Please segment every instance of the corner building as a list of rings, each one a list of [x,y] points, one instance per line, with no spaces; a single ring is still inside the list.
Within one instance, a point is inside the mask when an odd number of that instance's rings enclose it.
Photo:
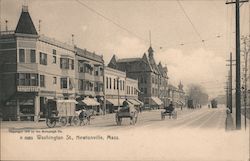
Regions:
[[[54,98],[59,99],[68,99],[75,98],[75,51],[74,46],[60,42],[45,36],[38,34],[28,11],[28,7],[23,6],[20,18],[16,28],[14,31],[2,31],[0,37],[0,85],[0,107],[3,114],[3,120],[38,120],[41,118],[45,117],[45,109],[46,99],[50,99]]]

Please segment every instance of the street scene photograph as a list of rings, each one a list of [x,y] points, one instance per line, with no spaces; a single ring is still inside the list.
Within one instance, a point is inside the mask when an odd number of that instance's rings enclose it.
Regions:
[[[250,161],[250,4],[249,0],[0,0],[0,160],[108,160],[189,161]]]

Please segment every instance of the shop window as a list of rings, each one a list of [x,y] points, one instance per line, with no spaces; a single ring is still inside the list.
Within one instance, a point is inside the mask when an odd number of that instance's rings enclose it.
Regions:
[[[19,49],[19,62],[21,63],[25,63],[25,50],[23,49]]]

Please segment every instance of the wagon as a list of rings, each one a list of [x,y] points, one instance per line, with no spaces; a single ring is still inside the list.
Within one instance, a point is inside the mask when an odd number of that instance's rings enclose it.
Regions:
[[[124,101],[122,106],[118,111],[116,114],[116,117],[115,115],[117,125],[121,125],[123,118],[130,118],[130,122],[131,120],[130,124],[135,125],[137,121],[138,117],[138,111],[135,109],[134,105],[130,104],[128,101]]]
[[[51,128],[55,127],[57,123],[62,127],[67,125],[68,123],[72,125],[79,125],[80,121],[78,115],[75,110],[76,109],[76,105],[74,104],[78,103],[74,100],[48,100],[46,111],[46,125]]]
[[[177,119],[177,111],[175,110],[171,111],[170,113],[170,111],[164,112],[165,111],[161,111],[161,119],[164,120],[165,120],[165,117],[168,116],[169,116],[169,118]]]

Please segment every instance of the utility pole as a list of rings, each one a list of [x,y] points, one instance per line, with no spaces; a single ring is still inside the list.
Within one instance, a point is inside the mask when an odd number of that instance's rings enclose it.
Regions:
[[[241,0],[235,0],[235,2],[231,1],[232,2],[226,2],[226,4],[231,4],[235,3],[236,19],[236,54],[236,129],[240,130],[241,128],[241,76],[240,59],[240,3],[248,2],[248,0],[244,0],[240,1]]]
[[[231,113],[232,113],[232,108],[233,106],[232,99],[233,101],[232,94],[233,93],[232,86],[233,79],[231,78],[233,78],[232,67],[234,65],[236,64],[232,64],[234,63],[232,62],[236,60],[232,60],[232,52],[230,52],[230,60],[226,60],[229,61],[229,65],[226,66],[230,66],[229,73],[229,79],[228,84],[229,82],[228,86],[229,90],[228,88],[229,92],[228,94],[229,98],[228,96],[229,101],[228,105]]]
[[[241,38],[243,39],[243,49],[245,61],[244,68],[244,88],[243,86],[244,90],[243,88],[244,92],[244,115],[245,131],[246,129],[246,114],[247,98],[247,94],[248,90],[247,85],[248,75],[247,77],[248,69],[248,53],[250,49],[249,47],[247,50],[247,43],[248,39],[247,41],[248,38],[246,37]],[[249,40],[250,42],[250,38],[249,36]]]

